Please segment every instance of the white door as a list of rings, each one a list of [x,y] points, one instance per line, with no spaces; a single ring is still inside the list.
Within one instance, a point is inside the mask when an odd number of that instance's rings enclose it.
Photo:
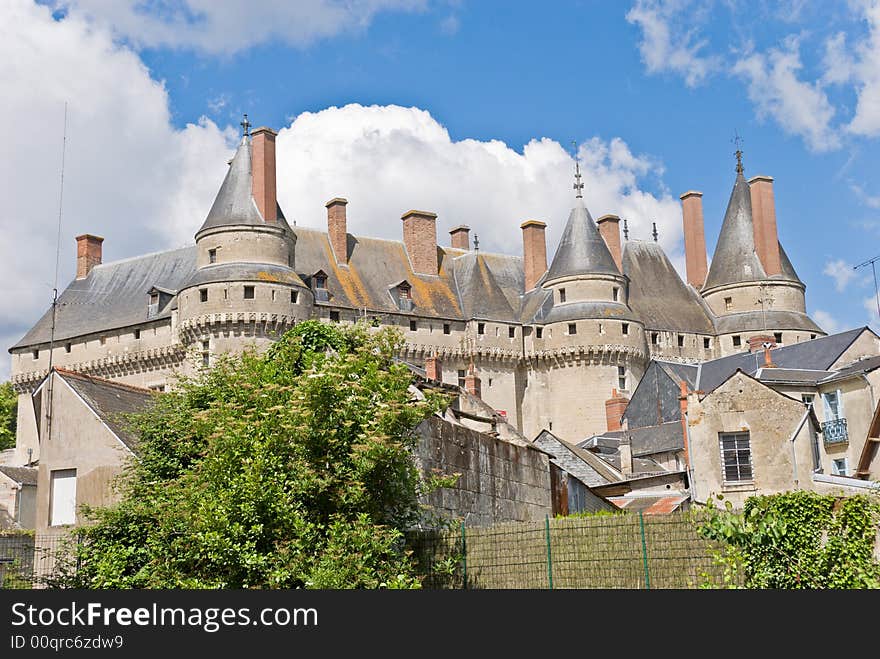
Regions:
[[[51,472],[50,526],[55,526],[75,523],[76,513],[76,469],[67,469],[65,470],[55,470]]]

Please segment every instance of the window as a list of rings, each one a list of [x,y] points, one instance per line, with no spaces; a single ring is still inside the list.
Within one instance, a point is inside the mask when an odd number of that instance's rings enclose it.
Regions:
[[[51,470],[50,481],[50,498],[49,525],[54,526],[74,524],[76,519],[76,469]]]
[[[816,338],[816,335],[815,334],[811,334],[810,337],[811,340]]]
[[[105,336],[101,336],[100,339],[100,345],[104,346],[105,344],[106,346],[106,341],[107,337]]]
[[[70,343],[66,343],[65,346],[65,351],[66,353],[70,353],[72,349],[72,344]]]
[[[566,292],[564,288],[560,288],[562,289],[559,289],[559,302],[563,304],[566,300]]]
[[[209,263],[213,264],[216,263],[217,259],[217,249],[215,248],[213,249],[209,249],[208,253],[209,259]]]
[[[626,374],[626,370],[624,366],[617,366],[618,378],[618,390],[627,390],[626,383],[627,385]]]
[[[684,336],[682,335],[678,335],[677,340],[678,347],[683,347],[684,345]]]
[[[254,299],[255,295],[255,286],[249,285],[244,286],[244,290],[243,299]]]
[[[778,344],[782,344],[783,342],[783,336],[782,332],[775,332],[774,335],[775,342]]]
[[[151,306],[154,305],[158,305],[159,301],[159,294],[155,292],[150,294],[149,299],[149,303]]]
[[[314,275],[313,279],[315,288],[319,288],[323,289],[326,288],[327,280],[327,276],[323,272],[319,272]]]
[[[658,333],[654,332],[652,333],[651,334],[651,343],[656,346],[659,342],[659,337]]]
[[[488,386],[491,387],[493,382],[493,380],[490,376],[490,378],[488,378]]]
[[[276,291],[277,290],[273,289],[271,291],[271,300],[274,302],[276,299]]]
[[[704,337],[703,340],[704,349],[709,349],[711,345],[711,339],[708,337]]]
[[[576,323],[569,323],[568,326],[568,333],[569,335],[573,335],[577,334],[577,328]]]
[[[483,335],[485,332],[485,323],[478,323],[477,328],[477,330],[478,334]]]
[[[615,302],[619,301],[619,288],[617,287],[613,287],[612,292],[612,298]]]
[[[134,339],[137,340],[141,338],[141,330],[139,329],[135,329],[134,332]]]
[[[339,311],[330,311],[329,315],[331,322],[339,322],[340,318],[340,316]]]
[[[629,333],[629,324],[627,323],[622,323],[621,327],[622,331],[622,335],[628,335]]]
[[[411,286],[406,282],[402,282],[398,287],[398,291],[400,299],[405,300],[411,299]]]
[[[207,368],[210,364],[210,353],[209,351],[210,345],[208,340],[202,340],[202,365]]]
[[[465,383],[466,371],[462,369],[457,370],[458,382],[458,386],[464,389]]]
[[[724,298],[725,310],[730,311],[732,308],[732,298],[730,297],[726,297]]]
[[[296,304],[298,301],[298,291],[291,291],[290,296],[290,300],[292,304]]]
[[[38,360],[39,358],[39,349],[36,349],[32,351],[32,356],[34,360]]]
[[[204,303],[208,301],[208,290],[205,288],[199,290],[200,298],[200,302]]]
[[[535,331],[536,333],[536,338],[541,339],[543,335],[543,328],[539,327],[537,327]]]
[[[737,347],[741,346],[741,336],[739,335],[734,335],[732,338],[732,346]]]
[[[516,330],[515,327],[509,327],[508,330],[508,334],[509,338],[515,338],[516,334]]]
[[[848,468],[847,459],[845,458],[841,458],[839,459],[834,459],[832,462],[832,473],[835,475],[839,475],[843,476],[847,475]]]
[[[226,288],[224,288],[223,293],[224,300],[227,300],[228,298],[228,289]]]
[[[747,482],[752,480],[752,472],[750,448],[750,437],[748,432],[740,432],[738,433],[719,433],[724,481],[733,483],[738,482]]]
[[[833,391],[822,393],[825,421],[835,421],[843,418],[843,412],[840,394],[839,390]]]
[[[598,333],[600,334],[604,334],[604,328],[602,323],[598,323]]]
[[[413,320],[409,320],[409,327],[410,331],[416,331],[417,329],[417,321]]]
[[[443,334],[448,335],[452,332],[451,331],[450,324],[444,322],[443,327]]]

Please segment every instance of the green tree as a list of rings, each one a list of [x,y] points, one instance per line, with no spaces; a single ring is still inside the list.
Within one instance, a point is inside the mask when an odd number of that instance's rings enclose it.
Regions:
[[[410,391],[411,372],[393,359],[403,339],[392,329],[371,333],[363,326],[344,327],[309,321],[296,326],[262,355],[251,352],[223,359],[197,377],[182,380],[175,392],[159,395],[151,409],[131,420],[140,438],[139,456],[120,483],[122,501],[113,507],[85,511],[94,522],[84,529],[76,554],[80,569],[61,573],[55,585],[101,588],[278,588],[418,587],[410,558],[404,548],[403,533],[419,515],[418,497],[425,485],[414,463],[415,425],[449,402],[436,394],[423,399]]]
[[[0,383],[0,450],[11,448],[15,447],[15,441],[17,422],[17,395],[13,389],[10,382]]]

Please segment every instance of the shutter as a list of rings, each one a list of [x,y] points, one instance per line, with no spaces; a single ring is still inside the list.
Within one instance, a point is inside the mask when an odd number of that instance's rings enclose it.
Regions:
[[[839,388],[836,392],[837,394],[837,408],[838,416],[837,418],[841,419],[845,418],[843,406],[842,392]]]

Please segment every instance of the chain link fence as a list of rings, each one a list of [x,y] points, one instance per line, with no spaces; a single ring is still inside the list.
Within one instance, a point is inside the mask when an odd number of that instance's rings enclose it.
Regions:
[[[27,589],[51,586],[59,561],[68,559],[72,562],[73,550],[77,540],[75,535],[37,535],[22,533],[0,535],[0,589]]]

